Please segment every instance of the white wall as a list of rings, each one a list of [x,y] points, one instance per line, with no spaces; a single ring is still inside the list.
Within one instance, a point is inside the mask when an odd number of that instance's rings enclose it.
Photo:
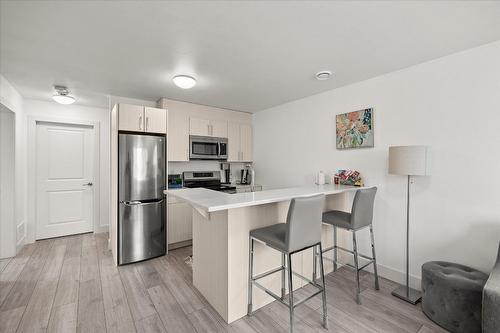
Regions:
[[[3,222],[0,216],[0,224],[7,223],[9,229],[14,231],[11,241],[18,251],[24,242],[26,215],[26,207],[25,203],[27,194],[26,189],[26,181],[25,177],[26,163],[26,127],[23,109],[23,99],[19,92],[0,74],[0,103],[4,107],[3,111],[15,114],[14,125],[14,149],[15,153],[14,188],[9,190],[10,196],[14,198],[14,218]],[[4,244],[12,249],[11,244],[7,245],[4,239]],[[3,255],[0,251],[0,257]]]
[[[100,164],[99,177],[100,184],[99,189],[100,202],[99,221],[97,221],[95,231],[100,232],[108,231],[109,219],[110,213],[109,209],[110,205],[110,125],[109,110],[105,108],[90,107],[77,105],[62,105],[55,102],[25,99],[24,104],[24,109],[27,119],[39,116],[58,118],[64,120],[78,120],[98,122],[100,127],[100,140],[99,163]],[[33,211],[34,207],[28,207],[30,214],[28,214],[30,227],[34,226],[34,216]],[[34,236],[34,230],[30,230],[28,234],[28,241],[32,241]],[[34,174],[33,166],[29,166],[27,172]]]
[[[433,151],[432,177],[417,177],[413,186],[411,208],[411,273],[418,284],[421,265],[428,260],[446,260],[466,264],[484,271],[491,270],[500,238],[500,176],[500,41],[490,44],[368,80],[265,110],[254,115],[254,163],[258,182],[271,187],[278,187],[312,183],[313,175],[319,170],[331,172],[341,168],[359,169],[368,184],[380,187],[376,200],[374,225],[378,257],[384,275],[401,282],[404,269],[406,177],[387,174],[388,146],[417,144],[430,145]],[[374,107],[375,148],[341,151],[335,149],[335,115],[367,107]],[[359,240],[365,244],[364,249],[368,253],[368,237]]]
[[[0,258],[11,257],[16,255],[16,233],[15,214],[15,195],[12,194],[15,192],[15,114],[8,109],[2,104],[0,104],[0,196]]]

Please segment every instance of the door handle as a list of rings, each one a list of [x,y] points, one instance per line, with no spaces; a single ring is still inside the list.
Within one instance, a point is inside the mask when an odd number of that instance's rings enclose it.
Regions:
[[[120,203],[122,203],[128,206],[143,205],[159,204],[163,202],[164,200],[165,199],[160,199],[162,200],[148,202],[134,201],[120,201]]]
[[[136,205],[138,205],[142,203],[139,201],[122,201],[119,203],[122,203],[129,206]]]
[[[88,183],[82,185],[85,186],[93,186],[93,183],[92,182],[88,182]]]

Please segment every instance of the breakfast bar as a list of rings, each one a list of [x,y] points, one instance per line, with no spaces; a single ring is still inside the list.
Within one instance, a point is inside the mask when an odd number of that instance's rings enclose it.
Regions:
[[[202,188],[167,190],[166,194],[188,202],[193,208],[193,284],[227,323],[231,323],[247,314],[249,235],[250,230],[278,223],[285,223],[288,210],[291,199],[319,194],[326,194],[325,210],[350,210],[350,194],[361,187],[326,184],[233,194],[222,193]],[[255,248],[254,271],[256,275],[281,266],[281,256],[279,252],[257,243]],[[312,250],[308,249],[293,257],[292,266],[294,271],[312,279]],[[280,274],[273,274],[262,279],[262,284],[278,294],[281,288]],[[272,302],[273,298],[260,290],[255,290],[253,296],[254,310]],[[323,225],[322,242],[325,247],[333,245],[333,231],[331,226]],[[325,273],[333,269],[332,265],[325,261]],[[294,289],[302,287],[305,283],[301,282],[294,284]],[[339,245],[343,238],[339,235]]]

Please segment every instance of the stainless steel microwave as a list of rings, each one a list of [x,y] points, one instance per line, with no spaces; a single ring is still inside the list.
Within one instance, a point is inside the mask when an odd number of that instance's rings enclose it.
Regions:
[[[228,138],[221,138],[201,136],[190,136],[190,160],[227,160],[227,152]]]

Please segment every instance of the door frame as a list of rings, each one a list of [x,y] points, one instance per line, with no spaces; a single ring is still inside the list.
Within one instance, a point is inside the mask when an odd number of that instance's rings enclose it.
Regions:
[[[27,213],[26,243],[34,243],[36,239],[36,206],[37,182],[36,149],[37,123],[48,123],[66,125],[92,126],[94,130],[94,182],[93,191],[94,191],[92,228],[94,233],[99,230],[100,222],[100,139],[100,122],[96,121],[77,120],[73,119],[38,115],[34,116],[28,116],[27,123],[27,161],[28,165],[27,170],[27,181],[28,187],[27,192],[28,196],[27,205],[28,215]]]

